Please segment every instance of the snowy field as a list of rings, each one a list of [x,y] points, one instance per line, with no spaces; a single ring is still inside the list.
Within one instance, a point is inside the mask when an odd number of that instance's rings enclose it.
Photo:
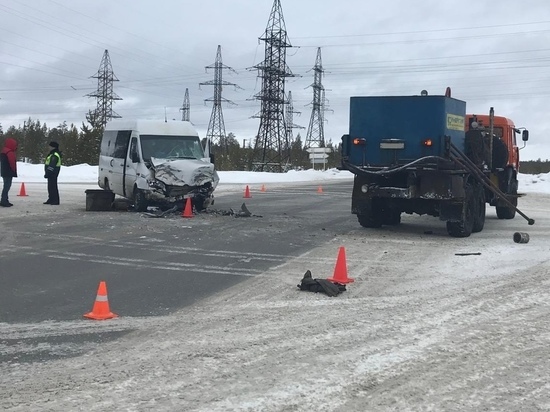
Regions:
[[[353,179],[353,175],[346,171],[340,171],[336,169],[330,169],[325,171],[311,170],[291,171],[287,173],[281,173],[224,171],[218,172],[220,176],[220,184],[258,184],[306,182],[336,179]],[[98,167],[83,164],[63,168],[59,178],[59,183],[85,183],[97,186],[98,176]],[[527,192],[550,193],[550,174],[528,175],[519,173],[520,192]],[[34,165],[18,162],[18,178],[13,179],[14,189],[19,187],[20,183],[45,183],[43,165]]]
[[[83,356],[44,363],[0,365],[0,409],[12,411],[46,410],[129,411],[359,411],[550,411],[550,217],[550,175],[520,175],[520,208],[537,222],[531,227],[519,216],[509,221],[498,221],[493,208],[488,208],[485,231],[464,239],[428,234],[406,228],[439,224],[436,219],[405,215],[401,227],[368,231],[360,227],[271,270],[171,316],[146,318],[125,318],[93,324],[79,322],[56,322],[28,326],[1,324],[7,333],[25,340],[47,329],[53,337],[85,328],[85,333],[118,330],[138,330]],[[346,248],[348,274],[355,280],[341,296],[333,297],[299,291],[296,286],[305,271],[310,269],[314,278],[331,277],[339,246]],[[221,172],[221,185],[232,185],[289,184],[293,182],[352,178],[349,173],[332,170],[324,172],[305,171],[278,175],[237,172]],[[64,167],[59,181],[67,183],[96,183],[95,168],[87,166]],[[21,165],[19,182],[38,188],[42,172],[34,166]],[[516,245],[511,238],[515,231],[529,232],[530,243]],[[68,198],[72,185],[65,184],[62,193]]]

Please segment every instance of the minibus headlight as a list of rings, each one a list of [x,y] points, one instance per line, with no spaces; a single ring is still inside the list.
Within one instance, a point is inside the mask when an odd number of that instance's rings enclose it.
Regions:
[[[158,189],[164,191],[165,191],[166,187],[166,186],[164,183],[156,179],[148,182],[150,187],[154,189]]]

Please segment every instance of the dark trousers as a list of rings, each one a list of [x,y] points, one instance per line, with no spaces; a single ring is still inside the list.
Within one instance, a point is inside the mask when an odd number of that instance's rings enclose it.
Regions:
[[[54,203],[58,203],[60,202],[57,182],[58,178],[57,176],[50,176],[52,177],[48,177],[48,202],[53,204]]]
[[[12,183],[13,177],[9,176],[11,177],[3,177],[3,188],[0,201],[3,202],[7,202],[9,201],[8,197],[8,193],[12,185]]]

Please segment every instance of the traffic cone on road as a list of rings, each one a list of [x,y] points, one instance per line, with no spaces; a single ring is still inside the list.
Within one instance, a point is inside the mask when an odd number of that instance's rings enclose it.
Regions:
[[[17,196],[29,196],[26,194],[25,185],[24,183],[21,183],[20,192]]]
[[[345,249],[342,245],[339,249],[337,260],[334,271],[333,277],[326,279],[332,282],[341,284],[345,284],[354,282],[354,278],[348,278]]]
[[[192,207],[192,203],[191,198],[187,198],[186,201],[184,209],[182,215],[182,217],[187,218],[192,218],[193,216]]]
[[[243,198],[250,198],[252,197],[250,193],[249,186],[247,185],[245,189],[245,192]]]
[[[261,188],[261,192],[266,192],[266,189],[264,184],[262,184]]]
[[[105,281],[101,281],[99,285],[97,294],[96,299],[94,303],[92,311],[83,315],[84,317],[95,320],[104,320],[119,317],[110,311],[108,300],[106,284]]]
[[[319,184],[317,191],[317,193],[323,193],[322,185],[321,187]]]

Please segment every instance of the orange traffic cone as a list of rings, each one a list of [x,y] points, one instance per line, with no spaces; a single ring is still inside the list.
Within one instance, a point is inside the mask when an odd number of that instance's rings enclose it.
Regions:
[[[266,192],[266,189],[264,184],[262,184],[261,188],[261,192]]]
[[[187,218],[191,218],[193,217],[192,206],[191,198],[187,198],[186,201],[186,202],[182,215],[182,217]]]
[[[323,191],[322,186],[318,186],[317,193],[323,193]]]
[[[347,271],[347,267],[345,249],[342,245],[339,249],[337,260],[334,271],[333,277],[326,279],[332,282],[341,284],[345,284],[354,282],[354,278],[348,278]]]
[[[250,198],[252,197],[250,193],[249,186],[247,185],[245,189],[245,192],[243,198]]]
[[[20,192],[17,196],[29,196],[26,194],[25,185],[24,183],[21,183]]]
[[[83,315],[84,317],[95,320],[104,320],[119,317],[110,311],[109,306],[107,292],[106,283],[102,280],[99,285],[97,294],[96,299],[94,303],[92,311]]]

